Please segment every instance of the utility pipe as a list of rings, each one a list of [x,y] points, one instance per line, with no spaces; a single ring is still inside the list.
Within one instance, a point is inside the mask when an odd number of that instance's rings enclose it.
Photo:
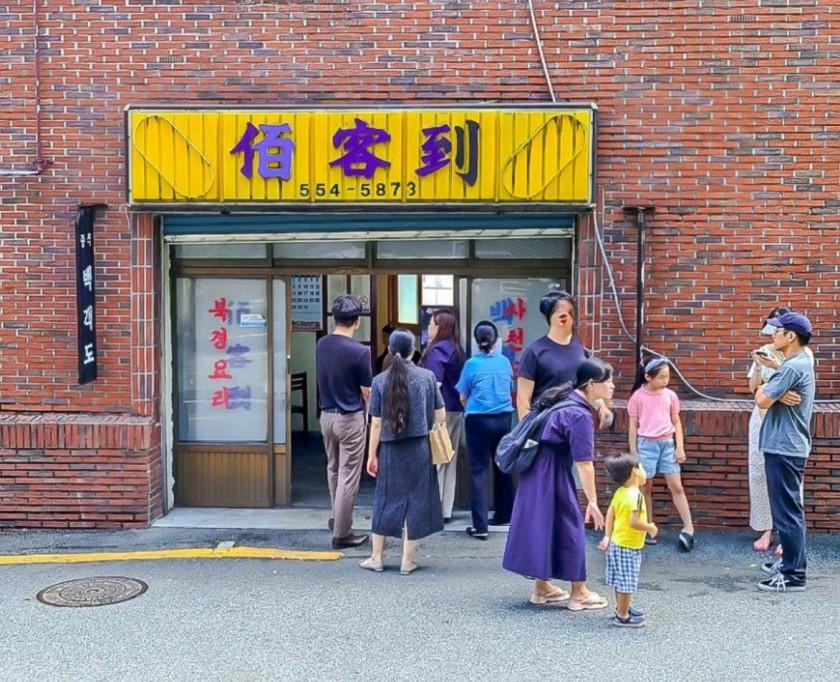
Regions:
[[[636,367],[640,367],[642,363],[643,335],[644,331],[644,315],[645,265],[645,218],[647,213],[653,211],[653,207],[637,206],[624,208],[629,212],[635,212],[637,235],[637,258],[636,281],[636,314],[635,347],[634,355]]]
[[[33,0],[34,44],[34,78],[36,157],[31,168],[26,170],[16,169],[0,169],[0,176],[9,176],[16,177],[41,175],[53,162],[43,157],[43,153],[41,129],[41,83],[40,60],[40,15],[39,0]]]

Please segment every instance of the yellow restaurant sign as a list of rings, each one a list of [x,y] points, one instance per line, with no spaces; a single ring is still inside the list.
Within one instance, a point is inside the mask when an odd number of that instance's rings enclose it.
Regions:
[[[371,110],[243,109],[207,110],[173,109],[129,109],[126,116],[129,154],[128,183],[130,202],[135,205],[208,204],[274,204],[280,202],[348,203],[557,202],[588,205],[592,199],[594,107],[557,106],[496,109],[472,108],[375,109]]]

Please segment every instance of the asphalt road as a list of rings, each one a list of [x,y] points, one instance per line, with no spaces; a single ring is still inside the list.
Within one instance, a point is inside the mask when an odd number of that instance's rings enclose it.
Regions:
[[[418,555],[422,570],[400,577],[396,550],[384,574],[364,572],[356,564],[362,552],[352,552],[338,562],[243,560],[177,560],[66,565],[0,566],[0,680],[523,680],[530,679],[615,680],[631,679],[692,680],[838,679],[840,628],[840,539],[822,536],[811,541],[809,590],[800,594],[774,595],[757,592],[755,584],[761,576],[747,535],[704,535],[692,555],[677,552],[672,534],[645,554],[637,605],[649,614],[645,630],[621,630],[608,625],[610,610],[582,614],[528,605],[529,582],[499,568],[505,536],[495,533],[487,543],[446,532],[424,542]],[[223,539],[243,545],[324,550],[327,532],[149,531],[108,533],[0,533],[0,553],[210,546]],[[93,608],[56,608],[39,603],[34,596],[46,586],[73,578],[117,575],[137,578],[149,583],[148,592],[129,602]],[[590,587],[603,592],[603,560],[590,537]]]

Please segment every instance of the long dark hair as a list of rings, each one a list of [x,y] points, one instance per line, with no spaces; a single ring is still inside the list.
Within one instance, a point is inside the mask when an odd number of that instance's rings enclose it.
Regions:
[[[465,353],[461,341],[457,316],[451,311],[442,309],[436,311],[432,314],[432,318],[438,327],[437,335],[428,345],[423,355],[424,360],[434,346],[443,341],[448,340],[452,341],[455,345],[459,363],[464,361]]]
[[[637,369],[634,383],[631,391],[631,395],[647,383],[647,376],[654,378],[661,372],[663,368],[670,365],[670,361],[663,356],[650,357],[641,365]]]
[[[405,329],[399,328],[391,333],[389,340],[388,348],[392,361],[388,369],[385,381],[384,394],[383,419],[390,430],[396,435],[405,430],[408,411],[408,366],[414,351],[415,338],[411,332]]]
[[[476,324],[473,336],[480,351],[484,353],[489,353],[495,345],[499,337],[498,329],[493,322],[486,320],[481,320]]]
[[[592,357],[583,361],[578,367],[575,382],[569,381],[559,386],[546,390],[535,403],[532,409],[543,410],[565,399],[576,389],[582,389],[590,383],[602,383],[612,378],[613,370],[612,366],[596,358]]]

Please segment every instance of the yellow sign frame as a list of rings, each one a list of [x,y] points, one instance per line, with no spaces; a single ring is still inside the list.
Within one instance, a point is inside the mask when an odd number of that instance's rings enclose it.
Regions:
[[[132,206],[189,206],[307,204],[509,204],[556,203],[585,206],[593,202],[596,107],[592,105],[524,106],[494,109],[483,107],[353,109],[349,108],[227,108],[223,109],[151,108],[126,108],[127,199]]]

